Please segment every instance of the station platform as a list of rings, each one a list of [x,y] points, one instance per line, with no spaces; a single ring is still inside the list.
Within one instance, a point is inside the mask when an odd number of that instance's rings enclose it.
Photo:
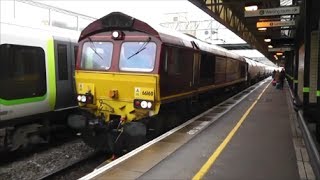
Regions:
[[[288,87],[285,86],[283,90],[277,89],[271,84],[271,79],[268,79],[240,101],[225,114],[215,118],[216,111],[209,112],[204,116],[195,121],[198,126],[191,126],[192,123],[181,129],[163,138],[157,142],[140,151],[116,164],[108,164],[109,168],[100,167],[93,176],[87,176],[82,179],[195,179],[238,180],[258,179],[259,180],[284,180],[315,179],[304,144],[302,137],[295,118],[295,113],[292,107]]]

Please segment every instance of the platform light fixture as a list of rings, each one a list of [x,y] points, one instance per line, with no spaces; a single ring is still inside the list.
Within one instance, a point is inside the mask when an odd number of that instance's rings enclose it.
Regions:
[[[249,6],[245,6],[245,11],[254,11],[258,10],[258,6],[256,5],[247,5]]]
[[[282,56],[284,54],[281,52],[277,52],[276,55],[278,56]]]
[[[264,41],[267,42],[271,42],[271,39],[269,38],[265,38]]]
[[[272,45],[268,45],[268,48],[273,48],[273,46]]]
[[[261,27],[263,28],[258,28],[259,31],[266,31],[268,29],[265,27]]]

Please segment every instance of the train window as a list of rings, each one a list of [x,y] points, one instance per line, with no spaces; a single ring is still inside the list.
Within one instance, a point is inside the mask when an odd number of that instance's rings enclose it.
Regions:
[[[154,69],[154,68],[156,52],[156,44],[153,42],[124,42],[121,47],[119,66],[120,70],[125,71],[150,72]]]
[[[63,44],[59,44],[57,45],[58,59],[58,74],[59,80],[68,80],[68,74],[67,57],[68,57],[67,54],[67,45]]]
[[[43,49],[39,47],[25,46],[6,44],[2,44],[0,47],[0,84],[5,86],[1,86],[0,91],[0,98],[3,99],[9,100],[26,98],[37,97],[42,96],[46,94],[46,76],[45,57],[45,53]]]
[[[94,70],[107,70],[110,68],[111,64],[112,55],[113,49],[113,44],[110,42],[85,42],[83,46],[82,53],[81,63],[80,65],[81,69]]]

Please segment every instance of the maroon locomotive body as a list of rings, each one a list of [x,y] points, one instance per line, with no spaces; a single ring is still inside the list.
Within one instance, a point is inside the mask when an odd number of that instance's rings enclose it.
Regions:
[[[97,20],[86,27],[81,34],[79,41],[79,48],[77,64],[77,69],[75,75],[79,105],[91,115],[84,118],[71,118],[70,122],[75,126],[89,125],[94,127],[80,127],[91,130],[101,129],[94,134],[108,134],[109,144],[115,144],[116,139],[124,132],[131,137],[137,135],[146,135],[151,131],[159,133],[184,121],[188,112],[192,112],[200,107],[208,104],[226,90],[242,87],[246,84],[248,65],[243,57],[230,52],[220,47],[203,42],[189,35],[171,31],[160,27],[153,27],[144,22],[119,12],[115,12]],[[126,132],[133,128],[135,132]],[[79,123],[79,119],[87,122]],[[112,132],[119,132],[112,135]],[[99,139],[96,135],[95,139]]]

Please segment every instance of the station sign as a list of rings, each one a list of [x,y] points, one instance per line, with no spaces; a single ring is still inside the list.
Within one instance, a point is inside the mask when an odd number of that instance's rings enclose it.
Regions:
[[[294,6],[290,7],[281,7],[277,8],[261,9],[254,11],[245,11],[244,14],[245,17],[253,17],[270,16],[284,15],[288,15],[299,14],[300,12],[300,7],[298,6]]]
[[[268,51],[271,52],[282,52],[294,50],[290,47],[282,47],[280,48],[269,48]]]
[[[257,22],[256,26],[257,28],[270,27],[275,27],[290,26],[295,26],[295,21],[269,21],[267,22]]]

